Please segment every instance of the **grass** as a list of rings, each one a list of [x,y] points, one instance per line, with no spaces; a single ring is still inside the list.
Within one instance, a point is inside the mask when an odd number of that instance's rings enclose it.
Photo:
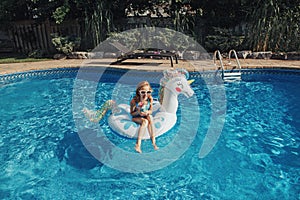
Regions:
[[[13,63],[29,62],[33,62],[44,61],[51,60],[53,59],[47,58],[27,58],[13,57],[9,57],[1,58],[0,56],[0,64]]]

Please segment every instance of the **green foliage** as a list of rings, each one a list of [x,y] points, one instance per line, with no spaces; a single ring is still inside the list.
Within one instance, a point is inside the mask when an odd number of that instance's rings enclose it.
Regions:
[[[56,23],[59,24],[63,22],[67,14],[69,13],[70,9],[67,5],[62,5],[64,6],[61,6],[57,8],[56,9],[53,13],[53,15],[52,15],[55,20]]]
[[[53,34],[52,37],[52,42],[58,52],[66,54],[66,55],[72,52],[77,48],[78,48],[80,44],[80,40],[82,40],[78,37],[70,36],[58,36],[57,34]]]
[[[300,5],[299,0],[260,0],[256,1],[250,0],[205,0],[201,1],[197,0],[153,0],[149,1],[141,0],[59,0],[0,0],[0,29],[8,30],[7,27],[12,25],[14,21],[23,20],[28,20],[43,21],[48,19],[53,20],[58,24],[70,19],[76,19],[80,23],[82,36],[83,49],[93,48],[106,39],[110,33],[121,29],[127,26],[122,26],[122,22],[127,22],[126,14],[133,13],[137,16],[147,13],[150,14],[162,12],[166,15],[171,16],[167,19],[172,21],[173,29],[197,38],[209,50],[235,48],[242,45],[247,49],[251,49],[255,51],[263,51],[267,50],[278,51],[300,51],[300,26],[299,22],[300,16]],[[76,48],[76,42],[69,38],[62,37],[60,38],[53,38],[52,42],[60,52],[69,52]],[[235,36],[229,31],[242,22],[249,24],[247,34],[243,36]],[[215,27],[222,29],[222,31],[214,31]],[[161,41],[166,39],[159,35]],[[247,14],[248,18],[244,21]],[[157,15],[159,18],[163,15]],[[121,27],[117,27],[120,23]]]
[[[45,61],[50,60],[52,59],[44,58],[39,59],[41,58],[36,59],[38,58],[20,58],[13,56],[14,57],[10,57],[0,58],[0,64],[11,63],[32,62]]]
[[[250,18],[252,23],[250,24],[249,31],[247,36],[248,40],[248,45],[253,48],[254,51],[264,51],[268,50],[277,51],[300,51],[300,34],[299,36],[300,28],[299,20],[300,16],[300,5],[299,1],[272,0],[260,0],[257,6],[253,6],[253,11]]]
[[[37,58],[35,59],[44,58],[46,54],[46,52],[44,51],[39,49],[35,49],[37,50],[34,50],[28,53],[28,57],[31,58]]]
[[[78,10],[80,7],[82,14],[83,14],[81,18],[82,20],[81,27],[83,31],[84,29],[84,34],[83,38],[88,38],[90,39],[84,41],[85,45],[86,44],[85,48],[93,48],[99,44],[101,42],[106,39],[111,30],[114,29],[113,19],[113,15],[112,10],[114,1],[108,1],[98,0],[92,1],[86,2],[88,1],[77,0],[77,4]]]
[[[181,51],[188,50],[199,50],[197,45],[195,41],[190,37],[186,35],[171,29],[164,29],[152,27],[146,27],[142,29],[134,29],[120,33],[111,33],[109,38],[109,42],[119,41],[129,49],[132,50],[143,48],[158,48],[168,50],[177,50]]]
[[[45,0],[1,0],[0,3],[0,22],[7,22],[8,23],[12,21],[25,20],[31,20],[33,19],[38,21],[42,21],[47,19],[51,19],[51,17],[56,8],[61,6],[61,3],[64,1],[56,0],[51,1]]]
[[[230,50],[231,49],[238,49],[242,43],[244,39],[244,37],[242,36],[237,36],[233,35],[231,31],[227,29],[214,27],[214,32],[211,34],[206,36],[205,41],[205,46],[208,51],[213,51],[217,49],[221,51],[222,52],[226,52]]]

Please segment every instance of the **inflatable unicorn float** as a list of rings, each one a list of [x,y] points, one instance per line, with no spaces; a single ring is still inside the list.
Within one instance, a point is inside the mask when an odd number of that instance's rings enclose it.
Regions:
[[[152,112],[155,136],[157,137],[165,133],[171,129],[176,123],[177,117],[176,113],[178,108],[178,95],[181,94],[185,95],[188,99],[190,97],[195,93],[189,85],[195,80],[188,80],[190,74],[184,69],[170,69],[163,72],[163,77],[160,81],[159,97],[159,101],[154,101],[153,104],[153,112]],[[93,122],[98,122],[104,117],[108,110],[112,110],[111,114],[108,119],[108,123],[111,129],[121,135],[130,138],[137,138],[138,134],[139,126],[137,123],[133,122],[130,113],[130,104],[122,104],[116,105],[115,101],[111,100],[107,100],[99,110],[95,111],[91,111],[85,108],[83,110],[85,116]],[[142,139],[151,139],[147,129],[146,134],[142,135]]]

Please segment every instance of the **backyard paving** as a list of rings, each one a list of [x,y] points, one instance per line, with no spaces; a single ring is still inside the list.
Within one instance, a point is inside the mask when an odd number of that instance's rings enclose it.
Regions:
[[[169,60],[159,59],[130,59],[130,61],[125,61],[119,64],[115,65],[110,65],[117,59],[65,59],[63,60],[54,60],[35,62],[14,63],[4,64],[0,64],[0,74],[6,74],[36,70],[41,70],[57,68],[89,67],[91,66],[96,67],[107,67],[127,69],[141,70],[150,71],[160,71],[172,68]],[[285,60],[263,59],[239,59],[242,69],[253,68],[275,68],[300,69],[300,60]],[[183,60],[179,60],[178,64],[174,64],[174,68],[184,68],[190,71],[195,71],[216,70],[220,65],[218,61],[216,66],[212,60],[190,61]],[[225,69],[230,69],[237,66],[236,61],[232,59],[231,64],[228,64],[228,60],[223,60],[224,65]]]

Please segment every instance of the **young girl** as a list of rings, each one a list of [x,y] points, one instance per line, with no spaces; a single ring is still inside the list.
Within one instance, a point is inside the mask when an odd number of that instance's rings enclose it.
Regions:
[[[153,101],[153,97],[151,96],[152,90],[151,86],[150,86],[149,82],[145,81],[139,83],[136,90],[136,94],[130,103],[130,112],[132,116],[132,121],[136,122],[136,123],[140,124],[140,128],[138,132],[138,137],[136,142],[135,149],[137,152],[142,153],[141,148],[141,136],[146,133],[145,132],[146,128],[148,128],[148,131],[150,135],[154,149],[157,150],[158,148],[155,141],[155,137],[153,123],[152,113]]]

